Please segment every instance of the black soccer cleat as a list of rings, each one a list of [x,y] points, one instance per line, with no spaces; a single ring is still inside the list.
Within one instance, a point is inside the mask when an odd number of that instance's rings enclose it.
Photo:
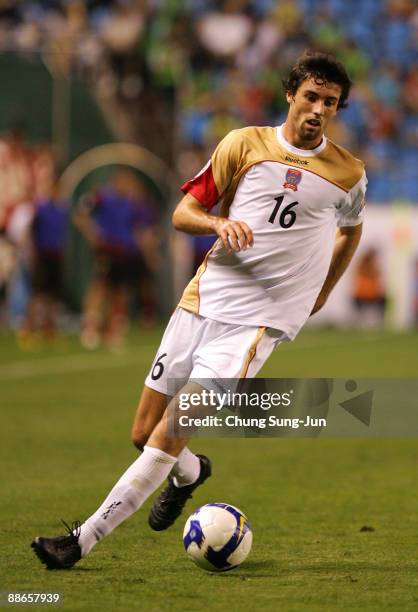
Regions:
[[[80,534],[81,525],[79,521],[73,522],[71,529],[65,521],[62,521],[68,531],[68,535],[51,538],[38,537],[34,539],[31,545],[40,561],[45,564],[47,569],[70,569],[75,563],[81,559],[81,549],[78,542]]]
[[[193,491],[207,479],[211,476],[212,471],[211,466],[211,461],[205,455],[197,455],[200,461],[200,474],[197,480],[192,484],[181,487],[176,487],[173,482],[173,478],[169,478],[169,483],[166,488],[162,491],[154,503],[150,511],[148,522],[151,528],[156,531],[161,531],[166,529],[172,525],[180,515],[188,499],[192,497]]]

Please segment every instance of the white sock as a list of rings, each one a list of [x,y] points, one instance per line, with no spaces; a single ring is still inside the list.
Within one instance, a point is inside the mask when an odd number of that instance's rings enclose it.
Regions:
[[[191,484],[197,480],[200,474],[200,459],[186,447],[185,447],[179,455],[177,461],[172,470],[171,473],[174,477],[173,482],[175,486],[180,487]]]
[[[110,533],[122,522],[138,510],[144,502],[162,483],[167,477],[178,459],[154,447],[145,446],[142,454],[125,472],[113,488],[97,511],[82,524],[79,540],[82,556],[87,555],[96,543]]]

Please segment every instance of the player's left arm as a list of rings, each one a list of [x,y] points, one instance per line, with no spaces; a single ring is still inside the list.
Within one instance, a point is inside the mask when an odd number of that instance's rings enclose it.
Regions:
[[[347,268],[359,244],[362,232],[362,223],[354,226],[339,227],[337,230],[333,253],[329,270],[327,276],[315,303],[310,315],[313,315],[323,307],[327,300],[331,292]]]
[[[311,316],[322,308],[326,302],[331,292],[349,265],[358,246],[362,232],[362,224],[365,206],[365,196],[367,184],[367,177],[363,167],[362,173],[359,179],[350,190],[347,194],[346,198],[340,202],[336,209],[337,221],[337,231],[335,239],[333,254],[327,276],[311,312]]]

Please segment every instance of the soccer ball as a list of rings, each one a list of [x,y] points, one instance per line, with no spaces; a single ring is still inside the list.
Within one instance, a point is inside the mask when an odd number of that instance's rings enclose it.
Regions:
[[[251,549],[252,541],[252,530],[245,515],[237,507],[224,503],[209,503],[195,510],[186,522],[183,534],[183,541],[188,557],[200,567],[208,571],[219,572],[230,570],[240,565],[247,557]]]

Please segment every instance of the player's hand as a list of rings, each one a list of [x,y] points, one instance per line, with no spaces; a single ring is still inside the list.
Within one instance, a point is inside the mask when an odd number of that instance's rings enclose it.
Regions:
[[[238,252],[242,250],[246,250],[248,247],[252,247],[254,243],[253,232],[247,224],[241,221],[235,221],[223,218],[217,218],[215,229],[216,233],[221,239],[227,252]]]

